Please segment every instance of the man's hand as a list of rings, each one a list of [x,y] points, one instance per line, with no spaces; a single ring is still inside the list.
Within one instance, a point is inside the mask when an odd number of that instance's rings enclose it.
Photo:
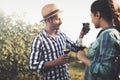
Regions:
[[[66,53],[65,55],[63,55],[59,57],[55,60],[54,61],[56,65],[59,65],[67,63],[69,61],[69,57]]]
[[[66,53],[65,55],[60,56],[56,59],[52,61],[46,61],[44,65],[44,69],[48,69],[52,67],[64,64],[68,62],[69,61],[69,57]]]

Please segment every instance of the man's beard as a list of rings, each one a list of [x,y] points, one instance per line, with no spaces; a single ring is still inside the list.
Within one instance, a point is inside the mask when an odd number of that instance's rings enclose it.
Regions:
[[[56,24],[58,25],[52,26],[57,30],[59,30],[61,24]]]

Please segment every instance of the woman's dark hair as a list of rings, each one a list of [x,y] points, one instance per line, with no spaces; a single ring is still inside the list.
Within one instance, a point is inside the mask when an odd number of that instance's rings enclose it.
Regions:
[[[105,19],[105,20],[109,22],[113,22],[115,26],[115,27],[120,33],[120,7],[116,2],[115,4],[115,0],[97,0],[94,2],[93,3],[91,6],[91,11],[95,16],[97,12],[100,12],[101,16],[99,16]]]

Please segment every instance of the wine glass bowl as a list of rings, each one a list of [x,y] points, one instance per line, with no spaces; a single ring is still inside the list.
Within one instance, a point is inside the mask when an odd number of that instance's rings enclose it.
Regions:
[[[65,49],[64,54],[68,54],[70,51],[71,50],[66,50]]]

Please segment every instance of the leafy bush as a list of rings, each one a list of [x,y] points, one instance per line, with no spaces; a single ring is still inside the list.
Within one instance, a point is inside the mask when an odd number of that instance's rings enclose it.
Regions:
[[[16,80],[17,77],[19,73],[23,73],[22,74],[26,73],[30,73],[28,66],[28,57],[30,45],[30,43],[33,37],[37,34],[38,34],[41,29],[40,25],[39,25],[36,23],[33,25],[25,23],[22,19],[19,19],[21,18],[15,15],[11,16],[5,16],[2,14],[0,14],[1,15],[0,20],[1,20],[0,27],[0,56],[1,54],[0,59],[0,80]]]

